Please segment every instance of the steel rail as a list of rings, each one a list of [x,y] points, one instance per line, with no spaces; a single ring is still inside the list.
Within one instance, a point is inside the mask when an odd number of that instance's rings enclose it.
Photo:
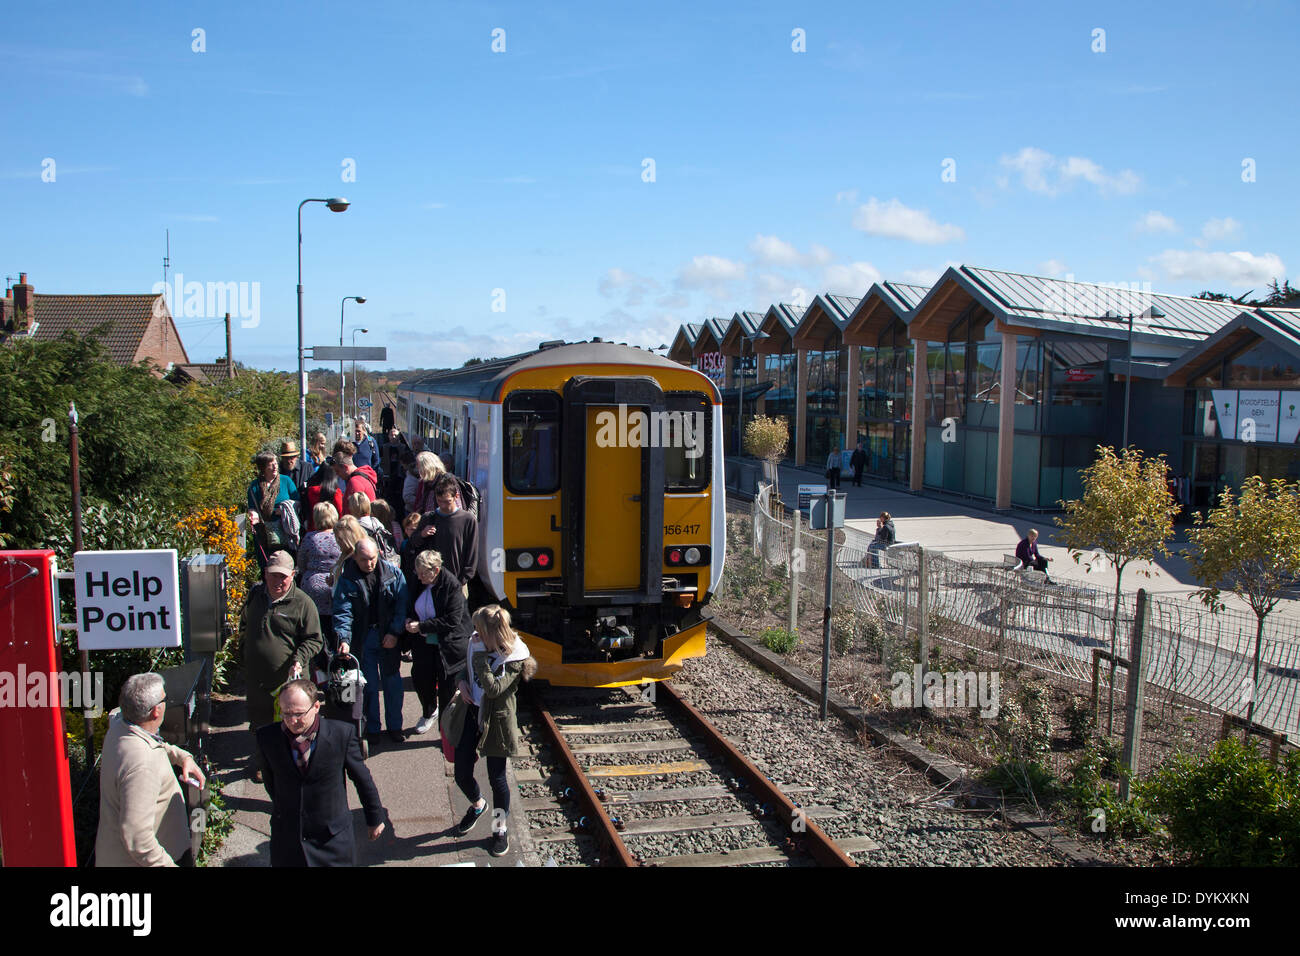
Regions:
[[[666,702],[720,753],[729,767],[747,783],[752,794],[772,806],[776,815],[789,828],[794,839],[820,866],[857,867],[856,863],[812,820],[801,810],[747,758],[706,718],[665,681],[658,684],[656,690],[656,702]]]
[[[530,688],[531,702],[538,716],[548,742],[563,770],[573,783],[575,795],[589,822],[589,830],[608,855],[602,858],[614,865],[637,868],[640,864],[631,854],[591,785],[585,773],[544,703],[540,693]]]

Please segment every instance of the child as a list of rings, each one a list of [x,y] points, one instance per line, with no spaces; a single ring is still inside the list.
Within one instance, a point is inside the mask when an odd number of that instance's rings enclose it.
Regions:
[[[468,706],[461,738],[455,750],[454,770],[456,782],[471,804],[457,828],[459,833],[467,835],[487,807],[473,774],[479,753],[486,757],[493,798],[493,839],[489,850],[493,856],[501,856],[510,849],[506,823],[511,803],[506,771],[506,759],[518,753],[519,735],[516,717],[516,694],[521,680],[531,679],[538,666],[512,628],[508,611],[495,604],[480,608],[471,618],[476,631],[471,637],[467,653],[468,670],[459,680],[459,689]]]

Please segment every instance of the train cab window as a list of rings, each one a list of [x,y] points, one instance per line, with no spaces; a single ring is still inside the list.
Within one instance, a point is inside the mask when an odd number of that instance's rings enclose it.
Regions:
[[[665,492],[696,492],[704,490],[710,482],[712,447],[712,407],[704,395],[696,392],[670,392],[665,395],[669,419],[670,440],[664,443],[665,473]]]
[[[513,392],[504,403],[505,460],[504,465],[506,487],[513,493],[528,495],[552,494],[560,488],[560,450],[559,437],[561,413],[560,397],[552,392]]]

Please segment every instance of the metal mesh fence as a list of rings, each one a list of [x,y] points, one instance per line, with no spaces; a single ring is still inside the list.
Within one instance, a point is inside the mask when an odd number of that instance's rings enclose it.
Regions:
[[[925,612],[930,646],[950,660],[992,669],[1029,668],[1054,687],[1086,699],[1099,715],[1098,730],[1116,737],[1123,734],[1127,664],[1137,604],[1136,593],[1125,593],[1116,604],[1113,578],[1090,587],[1046,583],[1042,574],[1016,572],[1000,565],[952,559],[937,551],[926,551]],[[1150,615],[1146,633],[1146,679],[1140,764],[1152,769],[1174,750],[1205,751],[1220,737],[1224,713],[1244,717],[1253,694],[1255,722],[1296,740],[1300,735],[1300,624],[1285,617],[1267,621],[1260,645],[1259,686],[1253,680],[1257,618],[1232,608],[1213,613],[1194,598],[1148,596]],[[885,671],[910,667],[917,654],[919,551],[905,543],[880,554],[869,549],[872,537],[854,528],[838,529],[834,560],[835,614],[858,633],[868,633]],[[772,501],[770,486],[764,485],[750,507],[749,552],[762,559],[770,577],[788,582],[791,557],[799,570],[801,601],[811,608],[821,608],[826,565],[826,532],[810,531],[799,515]],[[1129,572],[1124,583],[1135,592],[1142,580]],[[1112,651],[1120,660],[1112,688],[1110,679]]]

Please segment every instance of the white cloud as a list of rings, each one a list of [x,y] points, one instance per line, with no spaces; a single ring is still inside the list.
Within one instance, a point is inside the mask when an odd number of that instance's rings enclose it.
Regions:
[[[749,247],[759,264],[767,266],[809,266],[824,265],[833,260],[834,254],[824,246],[814,243],[807,253],[800,253],[794,245],[775,236],[756,234]]]
[[[1167,250],[1149,260],[1162,270],[1166,279],[1190,279],[1198,281],[1222,281],[1236,286],[1259,285],[1286,274],[1285,266],[1279,257],[1272,253],[1257,255],[1246,251],[1214,252],[1183,250]]]
[[[598,291],[602,296],[609,297],[620,294],[624,297],[624,304],[631,308],[641,304],[647,296],[658,293],[662,288],[658,282],[652,278],[636,275],[616,267],[608,270],[598,283]]]
[[[1094,185],[1101,195],[1130,194],[1136,191],[1141,181],[1137,173],[1127,169],[1112,174],[1093,161],[1083,157],[1068,157],[1061,159],[1037,147],[1025,147],[1014,156],[1005,155],[1000,158],[1001,165],[1018,174],[1022,185],[1028,190],[1054,196],[1069,189],[1080,180]]]
[[[1063,261],[1054,258],[1044,261],[1039,265],[1039,269],[1046,275],[1050,277],[1059,277],[1066,274],[1069,270]]]
[[[879,271],[869,262],[854,262],[847,264],[839,264],[828,266],[823,273],[823,285],[829,292],[859,296],[864,295],[873,283],[881,281],[882,277]]]
[[[773,302],[778,302],[789,298],[797,283],[787,277],[772,273],[764,273],[757,276],[754,285],[755,291],[759,299],[769,299]]]
[[[855,188],[847,190],[840,191],[835,194],[835,202],[841,202],[857,203],[860,192]]]
[[[965,239],[964,230],[952,224],[939,224],[924,211],[909,208],[895,198],[883,203],[872,196],[865,205],[859,206],[854,215],[853,227],[869,234],[929,244],[936,244]]]
[[[1138,220],[1133,229],[1138,233],[1178,232],[1178,227],[1173,219],[1156,210],[1151,210]]]
[[[1230,217],[1223,218],[1211,218],[1203,225],[1201,236],[1205,241],[1215,241],[1233,238],[1240,234],[1241,224]]]
[[[695,289],[706,290],[710,296],[716,299],[725,299],[729,294],[728,283],[743,279],[745,275],[745,264],[714,255],[694,256],[690,263],[680,269],[676,278],[677,289]]]
[[[655,304],[660,308],[673,309],[678,309],[685,308],[689,303],[689,297],[681,293],[669,293],[655,300]]]

